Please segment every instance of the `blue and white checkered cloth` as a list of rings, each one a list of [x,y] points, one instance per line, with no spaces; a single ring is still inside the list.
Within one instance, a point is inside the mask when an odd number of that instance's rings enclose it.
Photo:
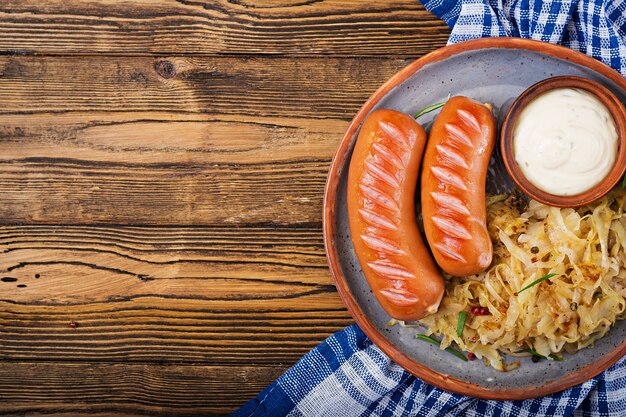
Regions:
[[[626,357],[602,374],[580,385],[553,395],[522,401],[488,401],[453,394],[425,383],[410,374],[394,363],[370,341],[357,326],[353,325],[332,336],[305,356],[282,376],[240,409],[233,413],[231,417],[317,416],[340,417],[363,416],[529,416],[626,416]],[[527,0],[423,0],[425,7],[447,22],[452,28],[449,44],[482,37],[515,36],[561,44],[585,53],[607,64],[626,75],[626,0],[531,1]]]
[[[626,357],[604,373],[580,385],[553,395],[522,401],[488,401],[454,394],[435,387],[421,381],[390,360],[379,348],[375,346],[355,324],[332,336],[302,358],[299,362],[247,404],[230,417],[270,417],[279,416],[302,417],[318,416],[335,417],[370,416],[463,416],[472,417],[495,416],[530,417],[541,416],[626,416]]]
[[[587,54],[601,61],[619,71],[626,77],[626,0],[573,0],[569,1],[527,0],[423,0],[424,6],[434,14],[444,20],[453,30],[449,39],[450,44],[483,37],[522,37],[562,45]]]

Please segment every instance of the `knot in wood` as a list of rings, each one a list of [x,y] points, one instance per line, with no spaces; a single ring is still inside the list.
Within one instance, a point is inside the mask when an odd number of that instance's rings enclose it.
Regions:
[[[164,78],[168,79],[174,77],[176,74],[176,67],[171,61],[164,60],[158,61],[155,65],[155,70],[157,74]]]

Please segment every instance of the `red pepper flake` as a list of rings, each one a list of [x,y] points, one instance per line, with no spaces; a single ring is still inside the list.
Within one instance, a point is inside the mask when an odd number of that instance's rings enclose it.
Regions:
[[[76,321],[72,321],[69,323],[69,327],[75,329],[78,327],[78,323]]]
[[[469,352],[467,357],[468,357],[469,360],[472,361],[476,358],[476,355],[474,353],[470,352]]]

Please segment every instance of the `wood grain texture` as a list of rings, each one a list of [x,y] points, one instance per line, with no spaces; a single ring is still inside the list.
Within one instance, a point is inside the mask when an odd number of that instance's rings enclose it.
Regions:
[[[169,80],[158,74],[154,66],[165,61],[148,58],[116,58],[0,57],[0,183],[4,203],[0,204],[0,219],[6,223],[89,224],[93,223],[174,225],[205,224],[321,224],[321,203],[328,166],[351,115],[384,79],[405,65],[408,60],[302,59],[297,62],[286,58],[239,59],[169,58],[177,73]]]
[[[83,362],[102,361],[124,363],[168,363],[209,364],[215,366],[289,366],[331,334],[352,323],[339,297],[328,291],[324,293],[282,298],[278,297],[244,301],[238,300],[192,300],[164,295],[153,295],[138,300],[73,306],[26,306],[0,302],[4,324],[2,353],[0,357],[3,361],[28,360],[63,362]],[[72,321],[78,322],[78,327],[74,330],[67,325]]]
[[[3,360],[105,360],[131,362],[189,362],[216,365],[239,365],[292,363],[321,340],[351,322],[327,272],[321,235],[318,229],[268,228],[160,228],[61,226],[2,226],[0,230],[0,318],[2,322],[0,356]],[[73,320],[79,327],[73,330],[67,325]]]
[[[167,112],[171,114],[222,114],[241,116],[285,117],[350,120],[363,103],[380,85],[413,60],[402,58],[389,59],[379,58],[362,59],[350,58],[301,58],[297,59],[276,57],[181,57],[173,56],[160,58],[144,57],[53,57],[1,56],[0,61],[0,96],[3,101],[0,114],[50,113],[49,117],[69,112]]]
[[[353,322],[334,287],[327,268],[321,229],[323,191],[329,163],[344,132],[359,107],[382,83],[414,59],[445,44],[449,29],[414,0],[368,2],[359,0],[155,0],[151,1],[77,0],[3,0],[0,6],[0,295],[0,414],[69,416],[224,415],[248,401],[320,341]]]
[[[51,123],[37,122],[38,116],[0,116],[0,191],[3,195],[0,217],[4,223],[184,225],[239,225],[244,224],[321,225],[321,205],[326,174],[337,141],[347,122],[341,121],[316,122],[306,119],[287,119],[188,117],[172,117],[169,123],[167,114],[77,114],[45,118]]]
[[[3,395],[0,405],[0,414],[5,415],[29,415],[52,414],[56,416],[86,414],[99,416],[137,416],[148,415],[171,416],[225,415],[241,403],[241,398],[251,398],[264,388],[264,381],[275,379],[282,373],[283,368],[261,366],[249,367],[165,365],[159,364],[119,364],[97,363],[88,364],[76,363],[51,364],[46,363],[19,362],[1,365],[0,370],[0,391]],[[17,386],[7,382],[15,375],[21,375],[21,383]]]
[[[86,0],[68,2],[64,0],[3,0],[0,4],[0,53],[82,55],[100,53],[111,55],[182,54],[240,54],[309,55],[375,56],[388,55],[414,57],[445,44],[450,30],[444,23],[435,18],[416,1],[306,0],[164,0],[140,1]]]

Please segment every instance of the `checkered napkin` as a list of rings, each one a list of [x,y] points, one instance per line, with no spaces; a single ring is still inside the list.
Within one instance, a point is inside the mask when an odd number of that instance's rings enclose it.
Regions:
[[[452,29],[448,44],[484,37],[519,37],[560,44],[593,57],[616,69],[626,76],[626,0],[573,0],[569,1],[531,0],[422,0],[423,5],[434,14],[444,20]]]
[[[353,325],[332,336],[302,358],[299,362],[247,404],[233,413],[231,417],[252,416],[317,416],[340,417],[363,416],[616,416],[626,416],[626,357],[600,375],[580,385],[553,395],[522,401],[487,401],[453,394],[424,383],[395,364],[369,340],[357,326]],[[626,0],[533,1],[525,0],[423,0],[425,7],[448,23],[452,28],[449,44],[482,37],[515,36],[561,44],[583,52],[611,66],[626,76]]]
[[[497,416],[531,417],[540,416],[626,416],[626,357],[604,373],[580,385],[553,395],[522,401],[489,401],[453,394],[425,383],[403,370],[374,345],[355,324],[330,337],[306,355],[294,366],[252,400],[234,413],[231,417],[291,416],[295,417],[312,416],[342,417],[361,416],[464,416],[470,417]]]

